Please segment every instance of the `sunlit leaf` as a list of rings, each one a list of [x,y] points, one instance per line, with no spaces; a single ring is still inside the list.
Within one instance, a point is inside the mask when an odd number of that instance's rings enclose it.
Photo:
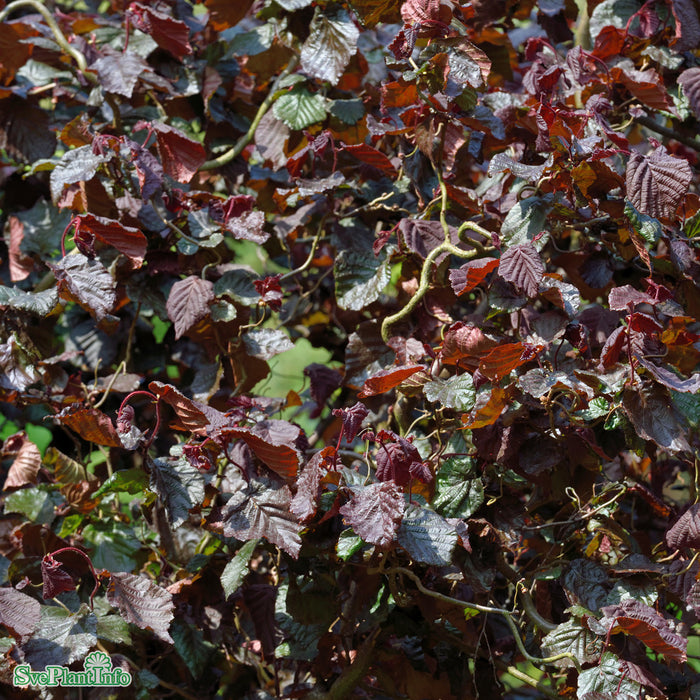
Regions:
[[[357,50],[357,40],[359,36],[359,31],[346,11],[338,6],[332,6],[324,8],[317,7],[311,22],[309,35],[301,48],[301,67],[310,76],[330,82],[333,86],[337,83],[351,57]]]
[[[174,604],[170,593],[156,584],[146,576],[133,574],[124,572],[111,574],[106,596],[111,606],[119,610],[124,619],[142,629],[149,629],[160,639],[170,643],[174,642],[168,630],[173,619]]]
[[[385,481],[364,487],[354,493],[352,500],[341,507],[340,511],[345,521],[364,541],[384,547],[388,546],[394,539],[404,512],[405,505],[403,495],[398,486],[392,481]]]
[[[318,94],[313,94],[304,88],[295,88],[290,92],[283,95],[275,102],[273,110],[276,117],[282,121],[291,129],[300,130],[324,120],[326,116],[326,104],[324,98]]]

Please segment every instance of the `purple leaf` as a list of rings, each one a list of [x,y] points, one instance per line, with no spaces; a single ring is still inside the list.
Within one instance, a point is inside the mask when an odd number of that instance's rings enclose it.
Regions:
[[[625,390],[623,397],[623,408],[630,419],[638,435],[646,440],[653,440],[661,447],[675,452],[682,451],[691,451],[685,436],[686,432],[673,409],[671,399],[666,388],[654,382],[648,381],[642,383],[635,388]]]
[[[67,300],[76,302],[92,314],[98,322],[111,312],[116,302],[116,288],[115,281],[105,267],[97,260],[91,260],[79,253],[66,256],[56,264],[49,264],[56,278],[60,297]]]
[[[41,604],[33,598],[13,588],[2,587],[0,591],[0,622],[16,638],[26,637],[33,633],[39,623],[41,616]]]
[[[628,163],[626,179],[627,195],[634,207],[642,213],[655,218],[673,218],[678,206],[688,190],[692,177],[691,167],[686,160],[670,156],[663,147],[658,147],[647,157],[635,152],[631,155]]]
[[[682,87],[684,92],[687,97],[691,107],[697,118],[700,118],[700,67],[694,67],[686,70],[678,77],[677,81]]]
[[[698,393],[700,390],[700,373],[693,374],[690,378],[684,379],[662,366],[657,365],[643,356],[638,356],[639,363],[646,369],[660,382],[665,386],[676,391],[684,393]]]
[[[264,230],[265,218],[264,214],[259,211],[244,212],[238,216],[227,219],[225,226],[226,230],[233,234],[234,238],[241,240],[249,240],[261,245],[265,243],[270,238],[270,234]]]
[[[118,94],[128,98],[132,98],[133,90],[142,74],[146,72],[151,72],[150,66],[139,56],[132,52],[111,52],[99,58],[91,64],[91,68],[97,71],[101,86],[106,92]]]
[[[209,302],[214,299],[213,283],[198,276],[193,275],[175,283],[171,289],[166,305],[168,317],[174,324],[176,340],[180,338],[199,321],[209,314]]]
[[[344,517],[345,522],[352,527],[356,534],[369,543],[384,547],[388,546],[393,541],[402,518],[405,506],[404,497],[398,485],[392,481],[386,481],[365,486],[354,494],[352,500],[341,507],[340,512]]]
[[[359,400],[356,404],[349,408],[333,409],[333,415],[341,418],[343,428],[343,432],[347,443],[350,444],[355,438],[361,430],[362,423],[369,414],[368,410]]]
[[[245,541],[263,537],[297,559],[301,547],[300,526],[290,511],[292,496],[289,487],[271,479],[258,479],[247,482],[238,472],[229,481],[227,488],[231,493],[229,500],[222,506],[215,508],[209,516],[209,524],[215,531],[219,531],[226,537],[233,537]]]
[[[176,58],[181,60],[185,55],[193,53],[189,41],[189,30],[186,24],[150,7],[133,1],[127,11],[127,17],[136,28],[151,36],[158,45]]]
[[[124,619],[142,629],[150,629],[158,638],[170,643],[174,643],[168,629],[173,619],[174,604],[172,598],[172,594],[159,586],[146,576],[132,574],[124,572],[116,572],[111,574],[110,581],[106,596],[110,605],[118,609]]]
[[[665,539],[668,546],[673,549],[678,550],[688,548],[696,549],[700,547],[700,504],[695,504],[690,507],[666,533]]]
[[[313,363],[304,368],[304,375],[308,376],[310,380],[310,390],[311,396],[316,403],[316,407],[310,415],[311,419],[319,417],[329,397],[341,386],[343,379],[343,375],[338,371],[319,363]]]
[[[539,254],[531,243],[524,243],[515,245],[507,249],[501,256],[498,268],[499,275],[507,281],[512,283],[529,297],[537,295],[540,282],[544,273],[544,267]]]
[[[44,158],[50,158],[55,150],[56,138],[53,130],[49,128],[49,121],[48,112],[39,108],[33,101],[23,99],[14,94],[4,99],[0,99],[0,148],[5,149],[10,157],[21,162],[31,162]]]
[[[41,561],[41,569],[43,585],[43,599],[50,599],[63,592],[75,590],[76,585],[72,577],[63,567],[62,563],[54,559],[51,554],[46,554]]]
[[[395,436],[396,442],[381,442],[376,454],[375,459],[377,465],[376,476],[379,481],[393,480],[400,486],[407,485],[411,477],[411,469],[414,463],[420,463],[422,460],[416,447],[408,440],[399,436]],[[383,431],[376,437],[381,438],[382,434],[389,431]],[[417,473],[421,473],[420,468]]]
[[[636,305],[645,303],[653,305],[657,302],[653,297],[645,292],[639,291],[628,284],[623,286],[614,288],[609,292],[608,301],[610,309],[616,311],[631,311]]]

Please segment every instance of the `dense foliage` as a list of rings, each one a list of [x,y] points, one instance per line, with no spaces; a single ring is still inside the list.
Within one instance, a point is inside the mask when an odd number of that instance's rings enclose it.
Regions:
[[[60,2],[50,10],[36,0],[17,0],[0,11],[0,199],[5,244],[0,246],[0,389],[3,491],[0,525],[0,674],[4,697],[33,697],[39,690],[11,687],[14,667],[81,666],[88,652],[106,653],[134,679],[128,689],[86,691],[84,697],[373,698],[571,697],[581,699],[696,696],[699,691],[700,533],[697,450],[700,415],[700,199],[697,193],[700,102],[700,17],[692,0],[546,0],[266,1]]]

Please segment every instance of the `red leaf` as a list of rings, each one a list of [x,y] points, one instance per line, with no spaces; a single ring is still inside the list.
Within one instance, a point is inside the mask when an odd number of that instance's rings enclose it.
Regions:
[[[401,6],[401,15],[405,24],[433,25],[437,23],[448,25],[451,21],[455,4],[450,0],[408,0]]]
[[[387,175],[391,177],[396,176],[396,169],[385,154],[369,145],[363,143],[353,145],[341,144],[343,149],[362,162],[375,168]]]
[[[540,282],[544,273],[544,267],[539,254],[531,242],[512,246],[502,254],[498,267],[498,273],[504,279],[512,283],[529,297],[533,297],[537,295]]]
[[[145,6],[140,3],[132,2],[126,14],[128,18],[136,28],[151,36],[159,46],[170,53],[176,58],[181,60],[185,55],[192,53],[192,49],[189,43],[189,30],[186,24],[152,8]]]
[[[9,216],[8,221],[9,242],[8,249],[8,263],[11,282],[17,282],[27,278],[34,268],[34,262],[32,258],[22,253],[20,246],[24,237],[24,224],[20,219],[14,216]]]
[[[396,367],[386,370],[382,370],[373,376],[365,380],[362,390],[358,394],[358,398],[365,398],[387,392],[400,384],[406,379],[424,368],[422,365],[411,365],[413,366]]]
[[[481,258],[466,263],[457,269],[451,269],[449,272],[450,281],[453,291],[459,296],[470,291],[480,284],[492,270],[494,270],[499,264],[498,260],[494,258]]]
[[[666,533],[665,539],[668,546],[672,549],[678,550],[687,548],[696,549],[700,548],[700,504],[693,504],[689,509],[685,511],[677,521]]]
[[[168,631],[173,618],[174,605],[171,593],[157,585],[147,576],[121,572],[111,573],[109,586],[106,595],[109,604],[119,610],[123,618],[144,630],[150,629],[159,639],[173,644],[174,642]]]
[[[122,443],[116,430],[110,418],[98,409],[90,407],[70,406],[54,416],[55,419],[78,434],[85,440],[99,445],[111,447],[122,447]]]
[[[156,381],[149,383],[149,389],[158,399],[162,400],[173,408],[179,419],[179,427],[184,430],[195,432],[210,425],[210,421],[202,410],[193,402],[171,385]],[[209,409],[213,411],[216,409]]]
[[[476,326],[464,324],[463,322],[457,322],[450,327],[445,334],[440,354],[443,363],[453,365],[470,358],[477,358],[488,352],[497,345],[496,341],[488,337]],[[478,363],[473,362],[475,369]]]
[[[618,67],[612,67],[609,73],[615,82],[623,84],[631,94],[641,102],[651,108],[671,112],[676,112],[674,108],[664,85],[663,80],[654,69],[639,71],[631,68],[624,70]]]
[[[213,284],[212,282],[193,275],[175,283],[171,289],[166,305],[167,315],[174,325],[176,339],[180,338],[199,321],[209,314],[209,302],[214,299]]]
[[[523,364],[528,360],[523,358],[525,348],[521,342],[500,345],[492,350],[482,358],[479,367],[479,371],[485,376],[492,380],[497,381],[506,376],[514,369]]]
[[[681,662],[686,662],[687,639],[676,633],[671,623],[652,608],[637,600],[629,598],[622,601],[619,605],[607,606],[601,609],[605,616],[614,619],[613,632],[618,628],[632,635],[641,641],[654,651],[662,654],[668,658]]]
[[[147,125],[154,129],[157,140],[158,149],[165,172],[176,181],[188,184],[194,175],[206,160],[206,151],[200,143],[189,138],[178,129],[159,122],[152,122]]]
[[[119,221],[88,214],[74,218],[76,244],[78,238],[83,238],[86,234],[94,237],[104,243],[112,246],[132,260],[140,268],[147,250],[147,240],[144,234],[136,228],[124,226]]]
[[[627,195],[634,207],[641,212],[655,218],[673,218],[683,196],[687,193],[692,177],[691,167],[686,160],[669,155],[663,147],[658,147],[647,157],[635,152],[630,156],[626,176]]]
[[[465,424],[465,428],[472,429],[484,427],[495,423],[507,405],[508,392],[495,385],[492,390],[486,397],[486,401],[484,402],[477,399],[477,403],[471,413],[462,415],[462,420]]]
[[[296,486],[296,493],[290,504],[290,511],[303,523],[307,522],[316,514],[322,479],[334,465],[334,461],[336,453],[335,448],[329,446],[320,451],[315,453],[306,465],[299,476]]]
[[[402,491],[393,481],[385,481],[367,486],[354,493],[352,500],[341,507],[340,512],[344,517],[345,522],[352,527],[355,533],[367,542],[382,547],[387,547],[393,541],[403,515],[405,503]]]
[[[259,459],[277,474],[290,483],[296,479],[299,468],[302,462],[302,455],[295,443],[301,433],[300,428],[286,421],[270,419],[258,422],[252,427],[225,427],[215,432],[212,437],[220,436],[226,438],[240,438],[247,444]]]

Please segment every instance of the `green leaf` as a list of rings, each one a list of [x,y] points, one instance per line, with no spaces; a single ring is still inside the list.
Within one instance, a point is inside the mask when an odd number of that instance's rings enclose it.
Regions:
[[[674,405],[683,416],[693,427],[697,427],[700,422],[700,394],[693,394],[685,392],[679,392],[671,390],[672,401]]]
[[[176,529],[188,520],[190,510],[200,505],[204,499],[205,492],[203,475],[184,456],[177,458],[156,458],[150,462],[151,473],[150,482],[150,489],[157,493],[165,507],[167,518],[172,528]]]
[[[266,328],[250,330],[243,335],[243,341],[248,355],[264,360],[268,360],[277,355],[292,349],[294,345],[287,334],[281,330]]]
[[[338,306],[343,309],[357,311],[361,310],[378,299],[382,290],[386,287],[391,278],[391,270],[389,262],[390,256],[385,253],[377,259],[371,251],[349,250],[342,250],[337,253],[334,268],[335,276],[335,288]]]
[[[53,203],[56,203],[60,198],[65,186],[79,182],[91,180],[97,172],[98,167],[109,159],[109,157],[93,153],[91,144],[67,151],[56,165],[50,176],[50,186]]]
[[[221,575],[220,581],[226,598],[239,589],[249,571],[249,565],[250,559],[258,543],[259,539],[253,539],[245,543],[237,552],[232,559],[228,562]]]
[[[334,100],[330,101],[329,111],[331,115],[337,118],[344,123],[351,125],[356,123],[365,115],[365,106],[360,98],[356,99]]]
[[[6,305],[12,308],[30,312],[40,316],[48,316],[54,309],[58,303],[58,293],[56,288],[54,288],[35,293],[29,292],[24,292],[14,287],[8,287],[0,286],[0,306]]]
[[[442,462],[436,478],[436,493],[432,503],[433,508],[445,517],[468,518],[472,516],[484,502],[484,487],[481,479],[474,476],[471,458],[459,456],[447,459]]]
[[[254,56],[267,50],[271,47],[277,32],[277,26],[272,23],[267,23],[258,26],[249,31],[236,34],[229,43],[229,49],[234,55],[243,56]]]
[[[447,566],[451,561],[451,557],[458,538],[454,528],[442,517],[435,512],[426,508],[411,505],[407,506],[402,520],[398,530],[398,543],[406,549],[413,559],[419,562],[436,566]]]
[[[655,243],[660,237],[663,231],[661,223],[657,219],[641,213],[633,206],[630,202],[626,201],[624,211],[625,215],[632,225],[636,233],[640,235],[645,241],[651,244]]]
[[[142,493],[147,488],[148,480],[147,476],[142,469],[134,468],[114,472],[102,485],[95,494],[95,496],[100,496],[106,493],[121,492],[125,492],[133,495]]]
[[[500,234],[502,243],[505,249],[518,244],[532,243],[538,252],[542,250],[548,239],[549,235],[544,235],[535,242],[535,237],[542,232],[545,227],[549,206],[543,197],[529,197],[519,201],[510,209],[503,222]]]
[[[571,618],[558,626],[544,637],[542,644],[543,655],[550,656],[558,655],[563,652],[572,652],[581,663],[596,662],[603,650],[603,639],[591,631],[575,618]],[[561,668],[574,667],[572,659],[564,658],[554,663]]]
[[[362,549],[365,543],[362,539],[353,532],[352,528],[347,528],[340,533],[336,547],[336,552],[339,558],[346,562],[353,554]]]
[[[19,513],[25,516],[30,522],[49,524],[56,518],[55,508],[61,504],[64,499],[58,491],[49,489],[46,485],[38,486],[19,490],[6,495],[4,513]]]
[[[349,62],[352,55],[356,53],[359,31],[346,10],[336,5],[317,6],[311,22],[310,33],[301,49],[301,66],[303,71],[313,77],[330,82],[332,85],[336,85]]]
[[[107,641],[114,644],[125,644],[130,645],[132,641],[129,629],[129,623],[120,616],[113,614],[108,614],[97,618],[97,623],[96,632],[99,639]]]
[[[468,372],[461,375],[457,375],[444,379],[438,378],[427,383],[423,386],[424,394],[429,401],[440,403],[446,408],[462,411],[469,411],[475,405],[476,393],[472,377]]]
[[[174,646],[195,680],[202,675],[208,664],[211,657],[217,649],[213,644],[205,640],[201,631],[190,624],[180,619],[174,619],[170,626],[170,633],[174,641]]]
[[[41,608],[41,622],[31,637],[23,646],[25,661],[30,664],[33,670],[44,670],[47,665],[57,665],[66,666],[84,657],[97,643],[97,619],[84,604],[78,612],[72,613],[64,608],[44,605]]]
[[[287,612],[287,595],[289,588],[289,583],[286,579],[279,587],[275,605],[275,622],[283,632],[286,638],[275,650],[275,657],[306,661],[312,661],[318,654],[318,643],[328,627],[320,624],[306,625],[298,622]]]
[[[218,279],[214,285],[214,293],[216,297],[228,296],[234,301],[246,306],[254,306],[260,298],[260,294],[256,289],[253,282],[258,279],[257,275],[250,269],[243,267],[239,267],[238,269],[228,270]]]
[[[111,572],[130,572],[136,567],[137,563],[134,556],[142,546],[131,528],[118,521],[105,520],[99,523],[87,525],[83,531],[83,538],[86,544],[90,549],[90,554],[94,567],[105,569]]]
[[[625,675],[621,669],[621,659],[615,654],[611,652],[605,652],[595,666],[581,672],[578,677],[577,698],[581,700],[589,693],[598,693],[607,694],[611,697],[620,698],[628,695],[635,698],[639,696],[642,686]]]
[[[294,88],[291,92],[284,94],[278,98],[274,105],[273,111],[275,116],[286,124],[290,129],[300,130],[326,119],[326,111],[325,100],[320,94],[312,94],[305,88]]]

